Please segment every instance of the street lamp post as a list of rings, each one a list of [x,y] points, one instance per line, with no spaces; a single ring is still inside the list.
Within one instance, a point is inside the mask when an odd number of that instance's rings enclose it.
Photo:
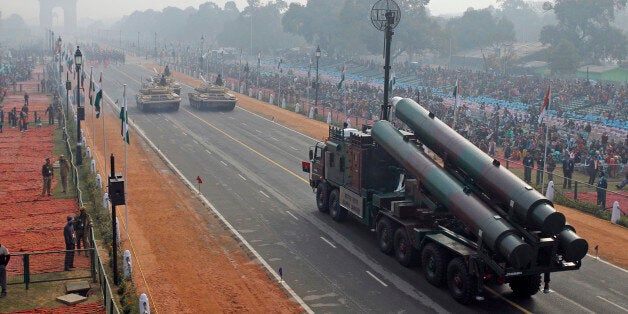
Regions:
[[[201,38],[201,43],[199,61],[199,69],[200,73],[203,73],[203,69],[204,59],[203,55],[204,51],[204,35],[202,35]]]
[[[77,145],[76,149],[77,159],[76,158],[77,165],[82,165],[82,154],[81,150],[82,142],[82,136],[81,131],[80,122],[84,114],[83,107],[81,107],[80,100],[81,79],[81,75],[82,55],[78,45],[74,57],[74,62],[76,66],[77,80],[77,84],[76,88],[77,92],[76,94],[77,114]]]
[[[319,84],[320,86],[319,79],[319,61],[321,54],[320,46],[317,46],[317,48],[315,52],[316,60],[316,74],[315,93],[315,107],[319,106],[318,105],[318,100]]]

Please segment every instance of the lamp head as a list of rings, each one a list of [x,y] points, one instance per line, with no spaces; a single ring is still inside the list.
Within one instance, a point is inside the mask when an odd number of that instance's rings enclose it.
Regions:
[[[74,60],[76,65],[80,67],[82,64],[82,54],[79,48],[79,46],[77,46],[77,49],[74,56]]]
[[[321,53],[320,46],[317,46],[317,48],[315,52],[315,55],[318,59],[321,55]]]

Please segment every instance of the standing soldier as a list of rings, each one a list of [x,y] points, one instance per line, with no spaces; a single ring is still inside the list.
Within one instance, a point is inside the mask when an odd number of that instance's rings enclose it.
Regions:
[[[8,250],[4,245],[0,244],[0,286],[1,290],[0,294],[0,298],[2,298],[6,296],[6,267],[11,257]]]
[[[601,171],[599,175],[599,179],[598,179],[596,191],[597,193],[597,205],[600,206],[601,211],[606,209],[606,198],[607,180],[606,180],[604,171]]]
[[[76,240],[74,231],[73,222],[73,216],[67,216],[67,223],[65,227],[63,232],[64,236],[65,248],[66,249],[64,265],[64,271],[68,271],[72,268],[74,268],[73,264],[74,260],[74,248]]]
[[[86,212],[86,208],[81,205],[79,214],[76,215],[74,219],[74,228],[76,236],[76,244],[77,244],[76,248],[79,250],[81,249],[81,241],[83,244],[83,249],[89,249],[88,240],[89,228],[93,225],[89,216]],[[84,256],[88,256],[87,250]],[[80,250],[77,255],[81,255]]]
[[[573,172],[575,165],[573,160],[568,152],[566,152],[562,164],[563,173],[564,177],[563,184],[563,189],[567,189],[565,188],[571,189],[571,180]]]
[[[51,192],[50,191],[51,187],[51,183],[53,176],[53,171],[54,171],[51,163],[50,162],[50,158],[46,158],[46,163],[42,166],[43,188],[41,195],[42,196],[43,196],[47,193],[48,196],[52,196]]]
[[[543,173],[544,167],[544,156],[542,152],[538,150],[536,164],[537,164],[536,181],[536,185],[539,185],[541,182],[541,178]]]
[[[48,117],[49,125],[54,125],[54,108],[52,104],[50,104],[45,111],[45,114],[49,116]]]
[[[63,193],[66,193],[67,189],[67,180],[70,168],[70,167],[69,163],[67,159],[65,159],[64,155],[59,155],[60,176],[63,189]]]
[[[524,179],[527,184],[531,183],[531,177],[532,169],[534,165],[534,159],[531,155],[531,153],[527,153],[523,159],[524,171]]]
[[[4,112],[1,108],[0,111],[0,132],[1,134],[3,130],[4,118]]]

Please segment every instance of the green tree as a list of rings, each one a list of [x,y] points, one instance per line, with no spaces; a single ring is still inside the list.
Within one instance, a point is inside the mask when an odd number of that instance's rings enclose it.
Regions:
[[[622,59],[626,56],[626,37],[623,31],[611,25],[615,18],[615,12],[621,10],[626,7],[627,0],[556,0],[553,9],[559,24],[545,26],[541,32],[540,40],[545,44],[549,44],[554,48],[565,40],[572,42],[578,48],[578,54],[587,62],[599,62],[603,59],[609,58],[617,60]]]
[[[564,39],[559,44],[554,47],[550,48],[548,52],[548,59],[551,70],[553,74],[573,74],[577,70],[579,63],[580,57],[576,48],[574,44],[568,40]]]
[[[511,42],[515,40],[514,25],[510,21],[504,18],[499,18],[493,15],[490,8],[479,10],[468,8],[461,17],[450,19],[447,24],[457,47],[462,50],[471,49],[485,48],[502,44],[507,42]]]

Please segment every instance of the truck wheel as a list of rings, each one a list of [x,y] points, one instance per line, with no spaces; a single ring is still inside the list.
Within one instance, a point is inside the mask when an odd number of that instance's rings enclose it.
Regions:
[[[540,291],[541,279],[541,275],[530,275],[528,276],[521,276],[513,278],[509,284],[513,292],[517,295],[524,298],[528,298]]]
[[[380,251],[388,255],[392,253],[394,249],[393,233],[393,229],[391,221],[387,218],[384,217],[379,220],[376,226],[376,230]]]
[[[462,304],[467,304],[472,301],[476,294],[477,286],[474,276],[469,273],[467,266],[463,258],[458,257],[453,259],[449,264],[447,270],[447,283],[451,296],[457,301]]]
[[[417,251],[412,245],[408,235],[405,229],[402,227],[397,229],[394,235],[394,240],[395,256],[397,260],[400,264],[404,266],[409,267],[415,264],[417,257]]]
[[[422,249],[421,256],[421,262],[424,274],[428,282],[435,286],[440,286],[445,282],[448,254],[440,245],[433,243],[429,243]]]
[[[329,211],[330,215],[335,221],[340,222],[344,221],[346,219],[347,215],[347,210],[341,206],[340,207],[339,200],[339,193],[338,189],[335,189],[330,193],[329,198]]]
[[[316,202],[318,210],[323,213],[328,212],[329,208],[328,203],[329,205],[329,200],[328,185],[326,182],[321,182],[317,185],[316,194]]]

